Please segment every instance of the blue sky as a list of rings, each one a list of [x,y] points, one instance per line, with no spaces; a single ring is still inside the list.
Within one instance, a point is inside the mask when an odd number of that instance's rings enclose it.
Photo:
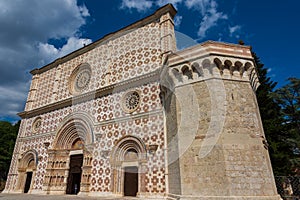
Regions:
[[[240,39],[244,41],[246,45],[251,45],[261,60],[269,70],[269,76],[281,86],[285,84],[288,77],[300,77],[300,28],[299,24],[300,16],[299,8],[300,2],[295,0],[277,1],[262,1],[255,0],[249,1],[235,0],[145,0],[40,0],[0,0],[0,120],[8,120],[13,122],[19,119],[16,113],[23,111],[31,79],[30,71],[35,68],[40,67],[83,46],[96,40],[111,32],[115,31],[151,14],[161,6],[172,2],[178,12],[175,19],[176,29],[180,35],[185,34],[191,44],[200,43],[207,40],[214,40],[233,43],[237,43]]]

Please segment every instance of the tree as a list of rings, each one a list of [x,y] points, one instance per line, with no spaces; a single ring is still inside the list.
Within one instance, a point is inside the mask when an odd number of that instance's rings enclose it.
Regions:
[[[261,116],[265,135],[269,145],[269,152],[275,176],[285,176],[300,173],[300,162],[299,158],[300,154],[300,102],[299,96],[300,90],[300,80],[295,78],[289,78],[290,83],[283,87],[275,90],[277,83],[271,80],[271,79],[268,75],[267,69],[254,52],[252,52],[257,72],[259,76],[260,85],[257,90],[256,94]]]
[[[16,138],[17,137],[18,131],[20,124],[20,120],[17,124],[13,125],[11,123],[3,121],[0,121],[0,153],[1,151],[0,158],[0,179],[1,183],[5,181],[7,177],[8,172],[10,165],[10,163],[14,147]]]
[[[268,71],[261,62],[258,56],[253,52],[252,53],[256,65],[256,69],[259,76],[259,80],[261,85],[257,88],[256,94],[259,107],[265,135],[269,145],[269,149],[270,157],[273,168],[274,173],[276,176],[281,175],[286,175],[290,174],[291,167],[288,163],[289,163],[289,157],[287,151],[288,147],[285,141],[284,126],[283,128],[284,119],[282,113],[280,112],[281,108],[279,104],[275,100],[273,94],[274,88],[276,87],[277,83],[271,80],[271,79],[268,75]]]
[[[275,101],[281,108],[280,112],[284,120],[282,125],[283,129],[283,139],[285,143],[285,150],[288,155],[289,166],[290,166],[293,172],[300,174],[299,170],[300,162],[300,103],[300,79],[294,78],[289,78],[289,83],[286,85],[276,90],[272,95]]]

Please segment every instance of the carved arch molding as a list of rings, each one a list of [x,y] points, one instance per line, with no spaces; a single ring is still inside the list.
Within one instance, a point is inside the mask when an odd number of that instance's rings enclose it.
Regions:
[[[147,158],[146,146],[140,138],[133,136],[127,136],[120,138],[116,145],[113,149],[110,156],[110,160],[112,167],[112,191],[115,195],[124,196],[124,177],[126,167],[137,167],[138,171],[138,195],[146,192],[145,181]]]
[[[33,186],[33,182],[35,175],[36,170],[38,162],[38,154],[36,150],[29,150],[19,156],[18,163],[18,176],[17,190],[20,192],[26,192],[26,193],[31,191]],[[30,175],[31,177],[28,176]]]
[[[82,154],[83,156],[82,170],[80,186],[80,193],[87,193],[89,189],[91,175],[92,153],[92,145],[94,142],[94,137],[92,120],[87,114],[83,113],[73,113],[64,119],[58,129],[55,140],[53,142],[50,149],[48,149],[48,162],[44,184],[43,189],[47,191],[50,195],[52,192],[64,194],[66,193],[68,183],[68,179],[70,175],[70,161],[71,155],[78,155]]]

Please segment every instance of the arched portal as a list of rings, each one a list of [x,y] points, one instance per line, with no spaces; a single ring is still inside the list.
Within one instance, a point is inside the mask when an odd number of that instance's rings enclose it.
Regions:
[[[113,178],[112,182],[113,187],[112,189],[113,193],[119,196],[137,196],[140,194],[145,192],[145,187],[144,183],[145,177],[145,166],[147,161],[146,156],[147,156],[146,152],[146,148],[142,140],[136,137],[132,136],[126,136],[121,138],[116,145],[113,150],[111,156],[111,161],[113,168]]]
[[[75,114],[76,118],[72,118],[68,120],[64,120],[67,121],[62,125],[57,133],[56,138],[54,142],[53,147],[57,149],[72,149],[72,145],[79,139],[83,142],[84,145],[91,145],[94,141],[94,137],[92,128],[91,124],[86,121],[86,119],[80,117],[76,115]]]
[[[88,193],[89,189],[92,157],[91,150],[94,139],[92,121],[85,113],[77,113],[71,115],[64,120],[58,130],[51,149],[48,150],[49,157],[47,173],[45,183],[45,189],[47,193],[64,194],[69,194]]]
[[[20,160],[19,158],[18,171],[19,175],[17,187],[19,192],[30,193],[33,185],[33,180],[35,176],[35,173],[37,165],[38,159],[37,152],[34,150],[30,150],[21,155]]]

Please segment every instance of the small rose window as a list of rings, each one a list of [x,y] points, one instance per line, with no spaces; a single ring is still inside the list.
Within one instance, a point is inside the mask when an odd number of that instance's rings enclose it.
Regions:
[[[138,107],[140,103],[140,95],[138,91],[132,91],[127,93],[126,93],[123,98],[123,108],[125,112],[131,113],[135,111]]]
[[[32,131],[35,133],[39,131],[41,127],[42,123],[42,119],[39,117],[36,119],[35,120],[33,123],[32,127]]]

